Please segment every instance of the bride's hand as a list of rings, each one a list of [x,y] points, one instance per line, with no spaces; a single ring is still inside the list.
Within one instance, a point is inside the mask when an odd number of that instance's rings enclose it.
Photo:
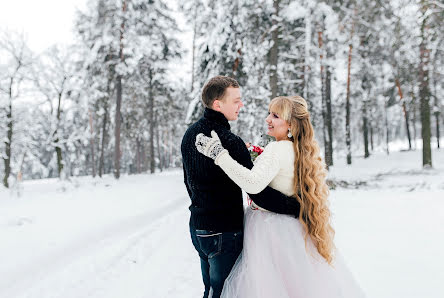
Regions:
[[[208,157],[212,158],[216,163],[217,165],[217,160],[222,154],[227,153],[228,153],[228,151],[224,149],[216,132],[214,131],[215,130],[211,131],[211,137],[208,137],[201,133],[196,136],[196,138],[195,145],[198,151]]]

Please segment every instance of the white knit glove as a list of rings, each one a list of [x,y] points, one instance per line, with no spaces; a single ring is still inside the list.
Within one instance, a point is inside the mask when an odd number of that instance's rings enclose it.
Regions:
[[[211,132],[211,137],[208,137],[201,133],[196,136],[196,140],[195,145],[198,151],[208,157],[212,158],[216,162],[219,156],[220,156],[224,153],[228,153],[228,151],[223,147],[217,134],[214,130],[212,131]]]

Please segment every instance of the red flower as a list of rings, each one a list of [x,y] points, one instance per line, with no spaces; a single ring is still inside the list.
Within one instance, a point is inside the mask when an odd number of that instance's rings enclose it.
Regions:
[[[253,149],[252,151],[258,153],[259,156],[263,151],[263,149],[261,147],[252,145]]]

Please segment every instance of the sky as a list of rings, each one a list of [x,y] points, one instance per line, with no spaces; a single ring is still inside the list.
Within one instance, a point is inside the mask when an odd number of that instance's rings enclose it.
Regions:
[[[83,9],[87,0],[37,0],[15,0],[13,1],[2,1],[0,12],[0,29],[8,31],[16,31],[24,33],[29,46],[34,51],[41,52],[55,43],[70,43],[73,39],[73,24],[75,17],[76,8]]]
[[[16,31],[20,33],[24,33],[29,48],[35,53],[40,54],[48,48],[55,44],[69,44],[75,41],[73,32],[76,10],[85,10],[86,6],[87,0],[18,0],[8,1],[6,0],[2,2],[0,13],[0,31]],[[190,54],[190,50],[187,51],[183,60],[171,65],[172,71],[172,79],[176,81],[186,80],[190,79],[191,61]],[[191,45],[191,40],[190,33],[188,32],[179,36],[184,48],[190,49]],[[187,30],[184,20],[178,12],[175,16],[178,23],[181,28]],[[176,8],[175,1],[169,0],[169,4]]]

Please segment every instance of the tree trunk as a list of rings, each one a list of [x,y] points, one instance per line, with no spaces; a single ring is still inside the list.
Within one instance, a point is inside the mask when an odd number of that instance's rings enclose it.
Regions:
[[[330,158],[331,158],[330,146],[331,140],[329,133],[328,127],[327,104],[327,92],[326,81],[324,73],[325,73],[323,61],[323,26],[322,24],[318,33],[318,40],[320,55],[320,69],[321,91],[322,112],[323,124],[323,128],[324,150],[324,159],[328,169],[331,164]]]
[[[102,126],[102,136],[100,152],[99,169],[99,177],[102,177],[104,169],[104,154],[106,142],[107,129],[108,113],[108,107],[106,101],[105,103],[104,112],[104,116]]]
[[[136,170],[139,175],[141,172],[141,143],[140,138],[138,135],[136,138]]]
[[[435,125],[436,131],[437,147],[439,150],[440,146],[440,113],[438,97],[438,93],[437,89],[438,79],[437,80],[438,74],[435,68],[434,74],[433,87],[434,85],[433,91],[434,89],[434,107]],[[436,65],[433,66],[436,68]]]
[[[388,102],[386,102],[385,105],[385,119],[386,137],[386,152],[388,156],[389,154],[389,133],[388,116]]]
[[[398,91],[399,96],[402,103],[402,106],[405,120],[407,137],[408,137],[409,149],[410,151],[412,148],[411,141],[411,137],[409,125],[409,116],[406,107],[405,99],[404,99],[400,84],[399,80],[396,77],[395,81]]]
[[[173,152],[174,144],[173,139],[174,131],[168,130],[169,140],[169,158],[168,167],[174,167],[173,162]]]
[[[371,121],[370,123],[370,142],[371,150],[373,153],[374,149],[373,134],[373,127]]]
[[[59,144],[60,140],[59,136],[58,136],[61,112],[61,105],[62,93],[59,93],[58,96],[57,117],[56,115],[57,121],[56,129],[54,133],[56,146],[55,146],[57,157],[58,172],[59,178],[62,178],[63,163],[62,158],[62,152],[61,148]],[[63,87],[63,82],[62,85]]]
[[[114,164],[114,175],[117,180],[120,176],[120,164],[121,152],[120,148],[121,120],[121,113],[122,91],[122,75],[118,73],[116,81],[116,102],[115,125],[115,141]],[[125,22],[122,21],[120,33],[120,37],[119,44],[120,44],[119,55],[120,62],[124,62],[123,49],[123,38],[125,26]],[[122,12],[124,13],[126,10],[126,2],[127,1],[123,0],[122,5]]]
[[[348,57],[347,76],[346,99],[346,136],[347,158],[347,164],[352,164],[351,143],[350,120],[350,95],[351,73],[351,69],[352,53],[353,47],[352,43],[354,34],[355,24],[355,19],[357,12],[356,8],[354,8],[354,16],[352,21],[352,25],[350,37],[349,50]]]
[[[279,24],[278,20],[279,14],[279,8],[280,0],[273,0],[273,6],[274,12],[272,16],[272,25],[273,31],[271,31],[273,44],[270,50],[270,78],[271,98],[277,97],[278,92],[278,76],[277,72],[278,60],[279,35]]]
[[[416,127],[417,119],[417,107],[416,96],[412,85],[411,97],[412,95],[412,105],[411,103],[412,109],[412,121],[413,133],[414,147],[416,150],[417,146],[417,131]]]
[[[142,164],[142,171],[144,172],[148,170],[148,161],[146,151],[146,144],[145,140],[142,140],[141,150]]]
[[[420,56],[419,79],[420,112],[422,128],[421,128],[423,144],[423,167],[432,167],[431,146],[431,136],[430,113],[429,98],[430,100],[429,77],[429,69],[428,71],[430,50],[428,49],[427,38],[427,23],[428,17],[425,16],[428,10],[427,3],[423,0],[421,2],[421,8],[423,15],[423,20],[421,26],[421,33]]]
[[[93,111],[89,110],[89,120],[91,137],[90,138],[91,153],[92,159],[92,176],[94,177],[96,176],[96,172],[95,155],[95,147],[94,136],[93,121],[93,117],[92,112]]]
[[[158,126],[156,130],[156,135],[157,151],[159,162],[159,168],[162,173],[163,170],[164,156],[163,156],[161,148],[160,139],[160,129]],[[157,123],[157,116],[155,116],[155,123]]]
[[[327,64],[326,69],[326,104],[327,112],[326,110],[327,130],[328,134],[327,134],[329,142],[328,143],[328,155],[326,158],[326,162],[328,166],[333,166],[333,140],[332,119],[331,97],[331,74],[329,66]]]
[[[154,141],[154,125],[155,127],[154,118],[154,104],[153,85],[153,81],[152,83],[153,76],[152,71],[153,70],[149,69],[149,101],[149,121],[150,125],[149,129],[150,133],[150,145],[149,149],[150,159],[150,172],[153,173],[155,172],[155,160]]]
[[[311,44],[311,33],[312,35],[311,26],[311,10],[310,12],[306,14],[305,21],[305,36],[304,61],[303,82],[303,90],[304,98],[307,102],[311,101],[309,99],[309,77],[310,79],[309,73],[311,69],[309,63],[307,62],[310,56]]]
[[[364,100],[363,105],[363,128],[364,146],[364,158],[368,158],[370,156],[369,151],[368,144],[369,146],[368,137],[369,131],[368,126],[367,107],[367,100]]]
[[[5,143],[5,157],[3,157],[4,163],[4,168],[5,174],[3,179],[3,183],[6,188],[9,188],[9,184],[8,180],[11,172],[10,161],[11,163],[11,148],[13,132],[12,106],[12,90],[13,80],[12,78],[10,82],[9,93],[9,105],[8,110],[6,115],[7,121],[7,137],[4,143]]]
[[[436,130],[437,146],[438,150],[440,147],[440,131],[439,118],[440,118],[439,116],[440,114],[438,109],[434,114],[435,116]]]
[[[194,89],[194,83],[195,77],[194,79],[195,71],[195,55],[196,41],[197,23],[197,5],[195,5],[194,10],[194,21],[193,32],[192,51],[192,58],[191,77],[191,88],[190,93],[192,93]]]
[[[116,88],[117,98],[116,102],[115,125],[115,141],[114,164],[114,175],[116,179],[119,179],[120,175],[120,159],[121,155],[120,148],[120,140],[121,118],[121,114],[122,88],[122,84],[121,79],[122,81],[121,75],[117,76]]]
[[[351,69],[352,49],[353,47],[351,43],[349,45],[348,63],[347,74],[346,105],[346,136],[347,158],[347,164],[351,164],[352,162],[351,149],[351,143],[350,122],[350,91]]]

